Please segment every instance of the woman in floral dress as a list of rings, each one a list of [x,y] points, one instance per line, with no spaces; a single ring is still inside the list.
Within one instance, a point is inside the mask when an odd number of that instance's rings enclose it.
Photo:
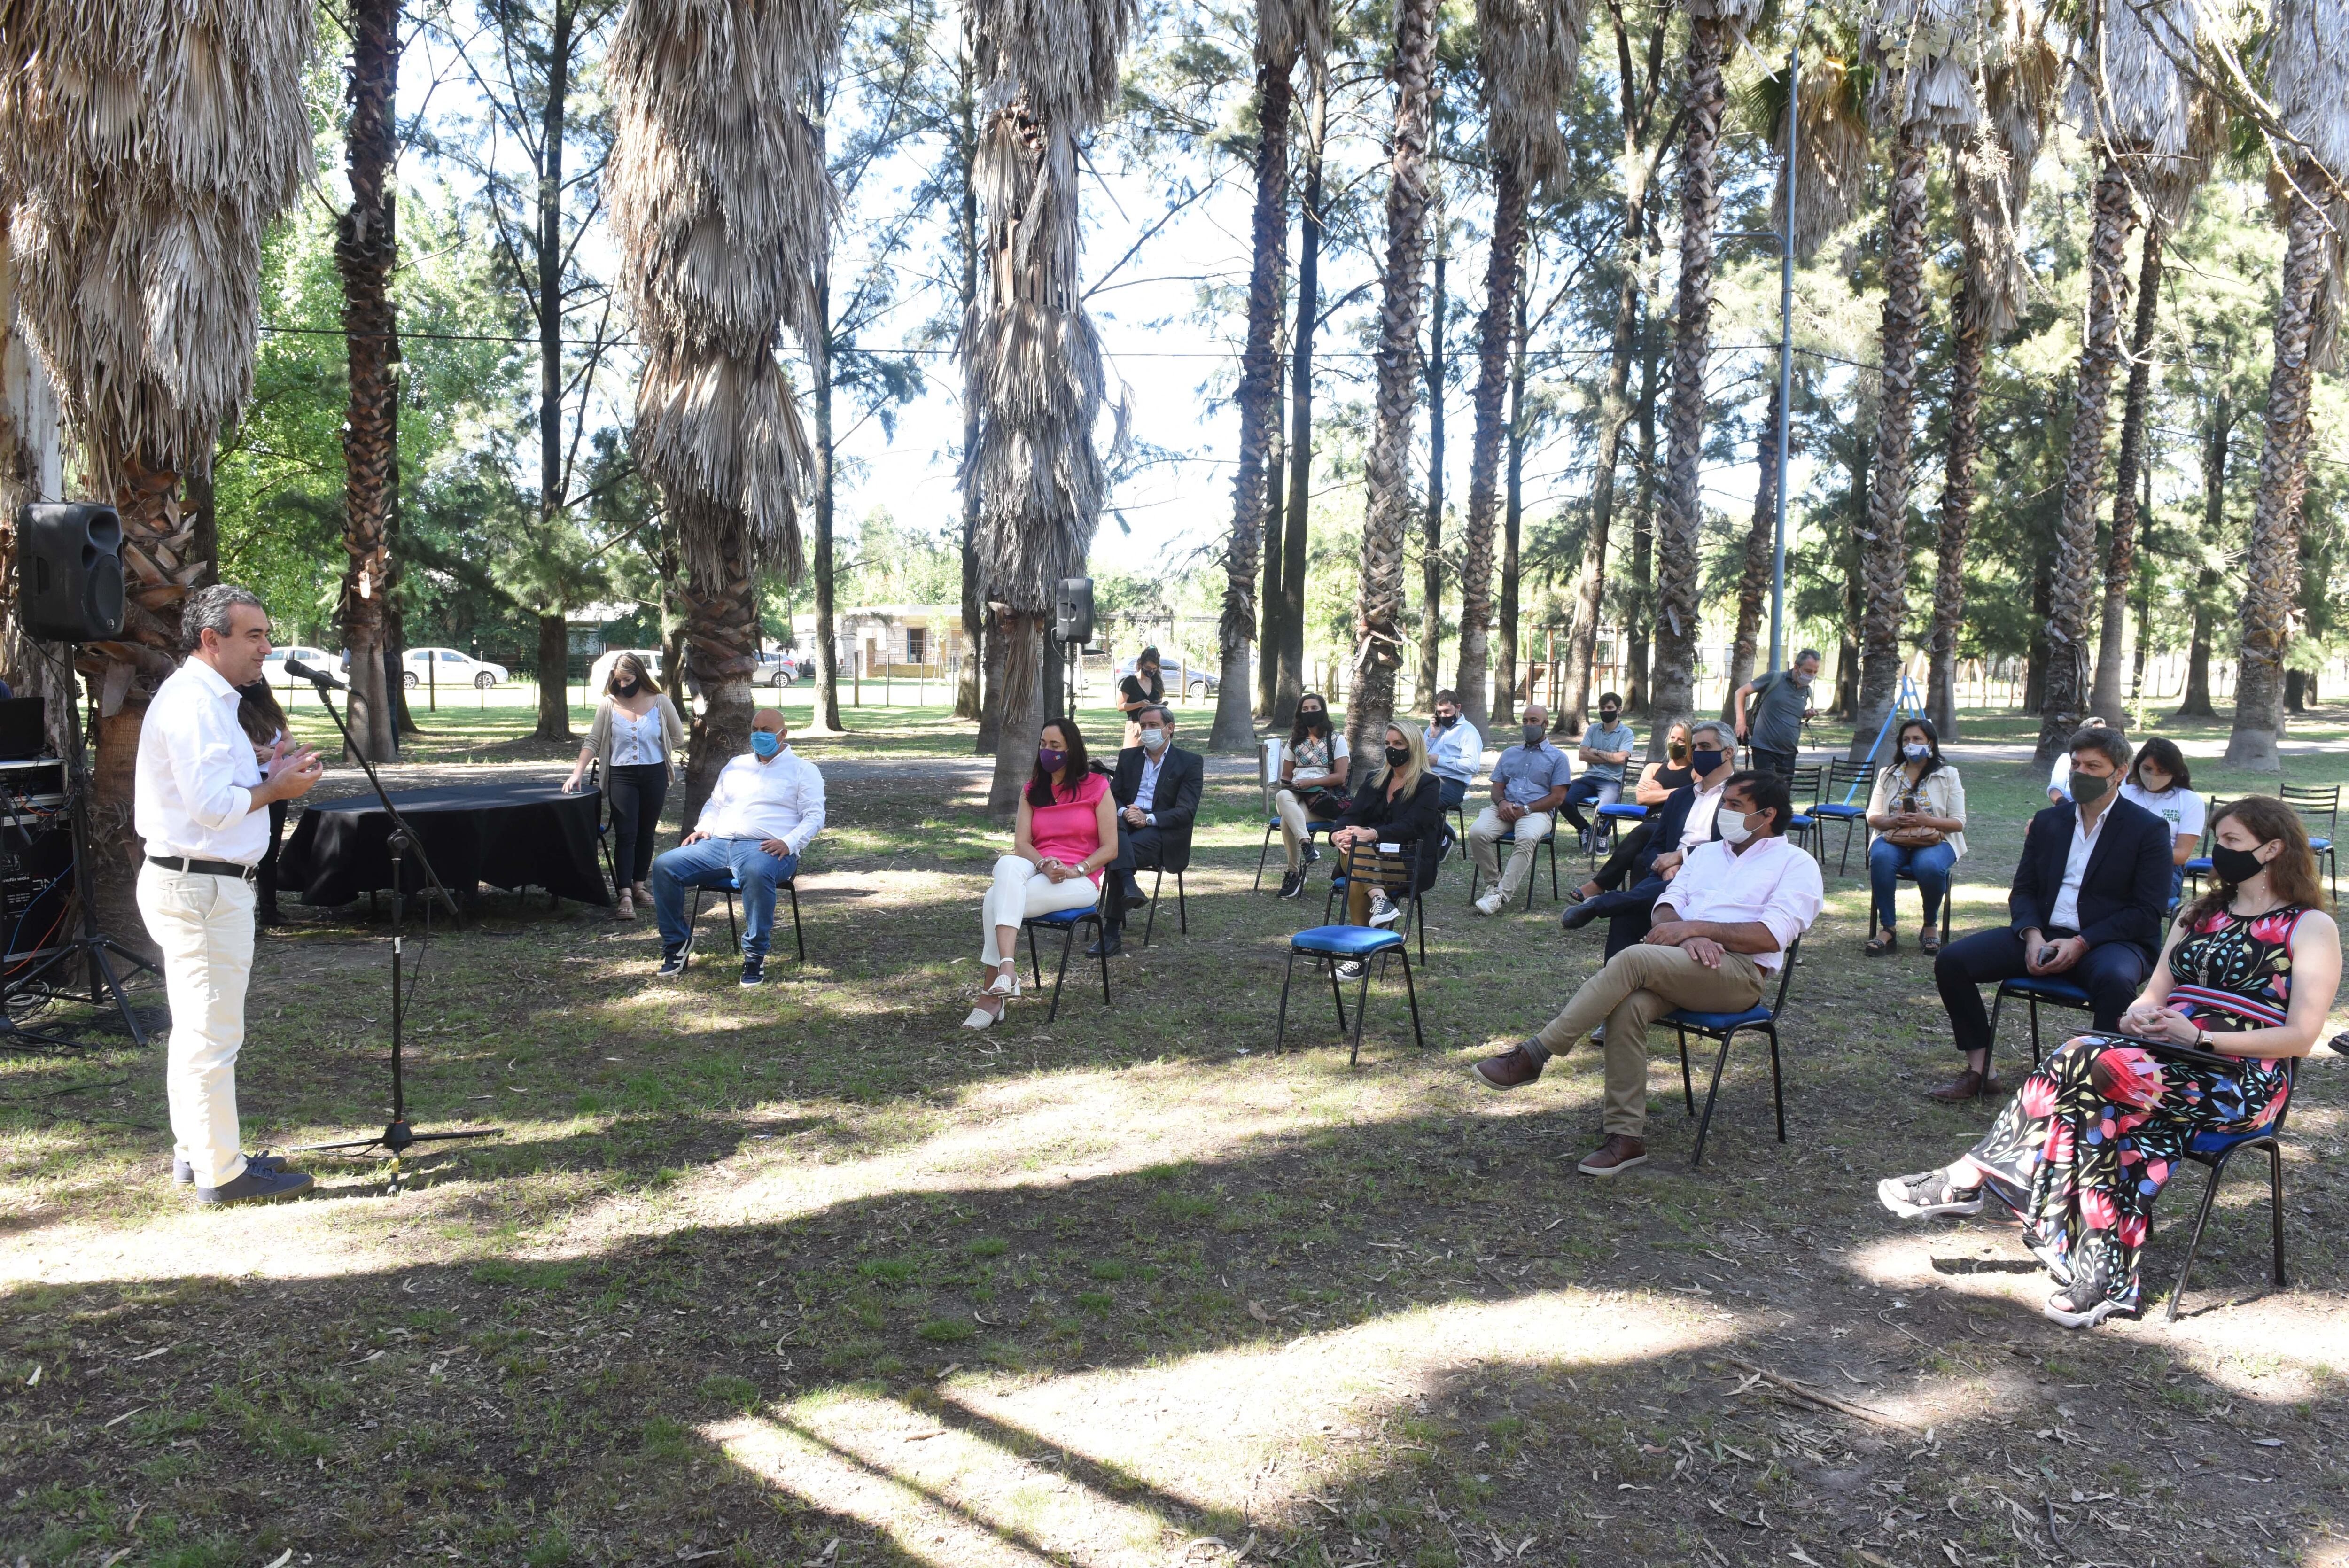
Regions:
[[[2148,985],[2120,1019],[2122,1035],[2220,1054],[2233,1065],[2158,1057],[2127,1038],[2092,1033],[2073,1038],[2032,1073],[1981,1143],[1949,1167],[1879,1182],[1878,1198],[1901,1218],[1980,1213],[1985,1192],[2022,1220],[2026,1241],[2060,1287],[2044,1309],[2052,1320],[2076,1328],[2140,1308],[2140,1264],[2154,1201],[2196,1134],[2252,1132],[2274,1120],[2291,1090],[2290,1063],[2313,1050],[2333,1002],[2341,970],[2340,937],[2318,881],[2308,837],[2297,815],[2275,797],[2249,796],[2220,809],[2211,821],[2214,889],[2181,912]]]

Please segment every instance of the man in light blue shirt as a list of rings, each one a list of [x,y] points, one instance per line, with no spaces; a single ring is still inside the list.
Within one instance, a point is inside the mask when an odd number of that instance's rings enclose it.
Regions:
[[[1491,774],[1491,801],[1469,830],[1469,845],[1481,876],[1494,879],[1496,885],[1473,906],[1482,914],[1495,915],[1516,895],[1531,872],[1536,847],[1552,831],[1553,815],[1564,799],[1572,779],[1571,759],[1547,738],[1547,715],[1544,705],[1530,702],[1522,711],[1523,742],[1503,751]],[[1506,870],[1498,863],[1497,841],[1514,829],[1513,852]]]
[[[1463,716],[1456,692],[1447,689],[1436,692],[1433,704],[1433,723],[1425,730],[1423,738],[1430,767],[1441,780],[1443,806],[1447,811],[1461,806],[1482,765],[1483,738],[1475,726]]]
[[[1589,847],[1590,824],[1578,808],[1592,802],[1601,807],[1617,803],[1623,789],[1626,766],[1638,743],[1632,728],[1621,722],[1621,697],[1610,691],[1599,696],[1598,721],[1586,727],[1578,751],[1584,770],[1569,790],[1563,804],[1563,815],[1582,838],[1586,849]]]

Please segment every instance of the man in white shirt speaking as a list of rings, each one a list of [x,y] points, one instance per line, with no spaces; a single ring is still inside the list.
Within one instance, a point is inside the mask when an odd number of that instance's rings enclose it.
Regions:
[[[651,884],[663,954],[658,975],[670,977],[682,972],[690,928],[685,906],[686,890],[740,888],[742,908],[740,985],[762,985],[778,885],[794,877],[800,857],[825,821],[824,785],[819,769],[790,750],[787,726],[779,710],[761,707],[753,716],[750,752],[729,760],[681,846],[658,856],[652,867]]]
[[[145,847],[135,893],[143,922],[161,954],[171,1021],[167,1057],[167,1096],[175,1146],[174,1181],[193,1183],[200,1204],[215,1205],[287,1197],[311,1187],[313,1180],[271,1158],[249,1158],[242,1152],[234,1072],[244,1033],[244,1003],[254,954],[256,869],[269,844],[269,804],[306,794],[323,772],[317,754],[280,738],[264,765],[238,722],[239,688],[258,680],[270,648],[266,607],[247,590],[222,584],[200,590],[187,600],[181,621],[190,656],[160,686],[143,720],[135,767],[134,826]]]
[[[1739,772],[1728,779],[1717,810],[1718,840],[1695,844],[1653,910],[1653,923],[1644,941],[1617,954],[1535,1037],[1476,1067],[1489,1086],[1506,1090],[1536,1079],[1553,1053],[1568,1049],[1604,1024],[1605,1090],[1604,1144],[1577,1166],[1585,1174],[1609,1178],[1646,1161],[1644,1137],[1648,1086],[1648,1028],[1656,1019],[1679,1007],[1705,1012],[1739,1012],[1753,1007],[1822,906],[1823,886],[1816,862],[1783,835],[1792,810],[1787,782],[1775,773]]]

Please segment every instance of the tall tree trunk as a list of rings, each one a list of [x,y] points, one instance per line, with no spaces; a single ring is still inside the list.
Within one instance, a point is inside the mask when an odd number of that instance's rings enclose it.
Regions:
[[[1525,438],[1526,311],[1522,278],[1512,305],[1508,427],[1506,431],[1506,487],[1503,511],[1504,542],[1500,594],[1500,647],[1493,690],[1492,723],[1502,727],[1516,722],[1516,691],[1521,634],[1521,474]]]
[[[1259,127],[1252,230],[1253,258],[1237,400],[1239,415],[1239,454],[1233,484],[1233,513],[1220,630],[1220,679],[1209,745],[1217,751],[1247,751],[1255,744],[1248,660],[1257,631],[1256,591],[1268,489],[1267,454],[1280,417],[1278,336],[1281,280],[1286,268],[1286,220],[1288,121],[1292,97],[1289,59],[1260,64],[1257,73]]]
[[[983,711],[986,616],[976,545],[980,503],[975,468],[968,459],[978,440],[980,410],[977,397],[964,397],[962,501],[960,548],[960,614],[967,653],[956,696],[955,717],[979,720]],[[956,63],[956,132],[953,148],[958,187],[957,236],[960,265],[957,291],[961,317],[967,319],[978,296],[979,238],[975,165],[977,150],[976,82],[967,25]],[[837,709],[836,676],[833,706]]]
[[[1269,725],[1281,732],[1291,727],[1298,700],[1304,688],[1303,658],[1313,441],[1313,352],[1319,309],[1319,264],[1325,231],[1323,167],[1328,129],[1327,86],[1317,81],[1311,89],[1299,219],[1300,246],[1290,368],[1290,434],[1288,445],[1288,489],[1282,552],[1279,666]]]
[[[108,872],[127,873],[137,862],[140,844],[131,829],[136,758],[144,716],[155,691],[178,665],[181,607],[206,568],[196,552],[196,525],[180,500],[181,474],[121,453],[117,465],[126,480],[114,498],[122,528],[126,608],[124,635],[116,641],[86,645],[78,666],[88,676],[98,705],[91,779],[94,801],[93,843],[109,861]],[[116,895],[118,877],[105,876],[109,902]]]
[[[1944,742],[1958,738],[1956,677],[1958,642],[1963,624],[1965,603],[1964,560],[1975,493],[1973,468],[1979,446],[1978,414],[1987,335],[1969,304],[1965,284],[1961,283],[1952,304],[1951,364],[1943,489],[1940,500],[1933,615],[1929,641],[1928,715]]]
[[[1906,531],[1911,480],[1917,344],[1926,311],[1922,275],[1928,140],[1925,128],[1908,122],[1896,133],[1885,261],[1887,292],[1880,343],[1881,373],[1875,467],[1862,552],[1866,597],[1862,638],[1862,669],[1849,757],[1856,761],[1867,758],[1899,695],[1904,659],[1901,644],[1906,621],[1909,556]]]
[[[1512,159],[1495,160],[1495,213],[1483,304],[1477,325],[1477,378],[1473,401],[1474,428],[1461,583],[1460,648],[1455,686],[1464,715],[1482,730],[1490,722],[1487,686],[1497,472],[1503,441],[1504,397],[1510,367],[1511,315],[1517,289],[1524,234],[1525,192]]]
[[[1395,102],[1386,207],[1387,250],[1382,272],[1373,433],[1363,461],[1368,495],[1355,621],[1356,641],[1347,702],[1349,748],[1355,758],[1376,755],[1382,748],[1379,738],[1393,714],[1396,675],[1402,657],[1402,574],[1411,502],[1408,466],[1417,397],[1413,373],[1419,333],[1424,258],[1434,46],[1434,0],[1400,0],[1396,10]]]
[[[2139,526],[2137,477],[2146,469],[2153,344],[2161,284],[2163,226],[2157,218],[2147,224],[2132,330],[2108,551],[2105,565],[2099,644],[2090,705],[2092,711],[2109,717],[2123,710],[2122,669],[2126,658],[2127,595],[2134,573]]]
[[[562,433],[564,368],[563,351],[564,248],[562,231],[568,82],[574,51],[576,17],[574,0],[556,0],[550,17],[545,95],[541,116],[534,253],[540,381],[538,421],[540,470],[539,511],[542,531],[552,535],[558,517],[567,510]],[[537,723],[533,738],[567,743],[571,738],[566,692],[567,655],[550,671],[543,667],[549,645],[542,613]],[[566,604],[549,605],[558,622]]]
[[[1757,479],[1754,509],[1744,544],[1744,565],[1738,587],[1737,615],[1721,717],[1734,719],[1734,691],[1754,676],[1765,599],[1773,578],[1779,470],[1779,428],[1784,414],[1779,385],[1774,378],[1757,442]]]
[[[1671,399],[1668,469],[1657,533],[1661,558],[1655,624],[1655,655],[1650,705],[1656,730],[1692,715],[1694,668],[1701,625],[1700,582],[1703,514],[1701,480],[1705,407],[1704,372],[1710,350],[1714,232],[1720,204],[1714,170],[1723,108],[1723,49],[1733,26],[1712,15],[1691,19],[1686,61],[1685,125],[1681,157],[1682,229]]]
[[[2210,666],[2213,645],[2212,614],[2208,596],[2216,593],[2220,584],[2218,572],[2206,565],[2198,575],[2191,620],[2191,634],[2184,695],[2175,717],[2216,717],[2210,686]]]
[[[984,634],[983,663],[984,692],[978,729],[975,743],[975,755],[992,756],[997,752],[1002,727],[1004,631],[1003,619],[989,608]]]
[[[1426,367],[1429,412],[1429,455],[1427,491],[1423,518],[1422,557],[1422,613],[1414,700],[1422,710],[1431,707],[1433,692],[1441,685],[1440,656],[1444,576],[1442,552],[1444,444],[1444,388],[1447,370],[1445,329],[1448,303],[1446,283],[1448,253],[1441,200],[1437,204],[1429,353]]]
[[[2127,174],[2108,157],[2095,184],[2088,259],[2088,295],[2083,348],[2075,392],[2074,421],[2065,467],[2063,507],[2051,584],[2051,609],[2045,630],[2048,650],[2036,758],[2046,763],[2062,751],[2087,712],[2091,669],[2087,638],[2090,595],[2097,581],[2096,514],[2103,476],[2104,443],[2112,367],[2119,356],[2118,311],[2127,289],[2122,252],[2135,220]]]
[[[1658,490],[1658,407],[1661,391],[1661,340],[1651,322],[1642,326],[1641,389],[1637,414],[1640,435],[1632,536],[1631,583],[1624,618],[1629,673],[1625,696],[1627,710],[1646,715],[1651,710],[1651,665],[1654,626],[1653,552],[1655,506]],[[1668,724],[1651,727],[1651,752],[1653,737],[1668,730]]]
[[[2137,573],[2135,614],[2140,632],[2133,645],[2129,703],[2134,707],[2142,703],[2146,668],[2151,638],[2146,630],[2150,624],[2152,593],[2152,573],[2148,562],[2141,556]]]
[[[2290,617],[2299,597],[2301,511],[2307,477],[2312,378],[2310,354],[2317,294],[2325,283],[2327,221],[2309,197],[2327,188],[2325,173],[2313,159],[2302,159],[2295,166],[2266,411],[2259,483],[2246,561],[2234,717],[2226,758],[2227,765],[2260,773],[2281,770],[2277,745],[2283,730],[2281,676],[2291,633]]]
[[[1285,556],[1286,442],[1280,419],[1280,387],[1285,384],[1286,366],[1277,366],[1275,425],[1268,449],[1263,536],[1264,583],[1259,601],[1259,634],[1257,637],[1255,714],[1268,723],[1278,701],[1279,651],[1283,635],[1280,624],[1282,591],[1281,571]]]
[[[712,542],[713,575],[689,567],[681,594],[687,610],[687,667],[699,688],[700,703],[692,716],[681,821],[694,823],[726,763],[747,749],[755,702],[750,683],[758,641],[748,520],[740,512],[693,498],[681,500],[680,531],[697,531]]]
[[[839,696],[840,674],[836,629],[835,473],[830,343],[820,343],[822,362],[811,366],[814,432],[811,449],[815,534],[812,570],[815,605],[816,680],[807,731],[812,735],[830,736],[845,733]],[[815,293],[818,330],[827,340],[830,329],[828,269],[818,275]],[[968,490],[976,497],[978,481],[974,472],[964,479]],[[966,418],[966,440],[975,438],[974,420]]]
[[[390,599],[387,539],[398,472],[396,431],[398,342],[389,284],[397,256],[394,170],[397,150],[395,104],[400,49],[400,0],[355,0],[348,15],[352,36],[346,159],[353,201],[338,222],[334,257],[343,283],[349,394],[343,438],[347,471],[344,542],[347,557],[340,597],[341,634],[349,656],[347,720],[357,750],[375,762],[388,761],[397,755],[398,736],[384,655],[386,610]]]
[[[567,738],[569,706],[567,678],[569,639],[567,624],[562,612],[536,612],[536,657],[539,666],[539,710],[543,717],[551,702],[562,717]]]
[[[989,806],[990,818],[1016,817],[1018,794],[1031,772],[1033,753],[1044,719],[1042,671],[1050,618],[1042,614],[1006,610],[998,614],[996,640],[1001,644],[1002,693]],[[995,797],[1006,793],[1009,779],[1009,805],[999,804]]]
[[[2215,396],[2211,415],[2204,429],[2202,442],[2203,514],[2201,542],[2206,552],[2215,547],[2225,523],[2226,483],[2234,415],[2231,401],[2222,383]],[[2206,559],[2193,588],[2191,634],[2185,691],[2176,717],[2215,717],[2209,676],[2212,647],[2211,606],[2220,585],[2220,573]]]
[[[2027,663],[2023,706],[2024,713],[2036,714],[2044,707],[2047,670],[2050,661],[2046,630],[2053,602],[2052,574],[2054,555],[2052,541],[2040,541],[2033,562],[2032,634],[2027,648]]]

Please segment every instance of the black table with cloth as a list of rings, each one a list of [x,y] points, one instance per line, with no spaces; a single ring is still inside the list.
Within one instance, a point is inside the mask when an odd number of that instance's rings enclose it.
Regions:
[[[556,783],[515,780],[394,792],[389,798],[407,820],[444,886],[460,898],[476,894],[483,882],[507,891],[538,886],[554,895],[599,905],[612,902],[598,858],[598,793],[564,793]],[[339,905],[392,884],[388,841],[391,820],[372,794],[308,806],[281,856],[278,881],[309,905]],[[421,873],[411,859],[405,866],[406,891],[412,895],[423,887]]]

